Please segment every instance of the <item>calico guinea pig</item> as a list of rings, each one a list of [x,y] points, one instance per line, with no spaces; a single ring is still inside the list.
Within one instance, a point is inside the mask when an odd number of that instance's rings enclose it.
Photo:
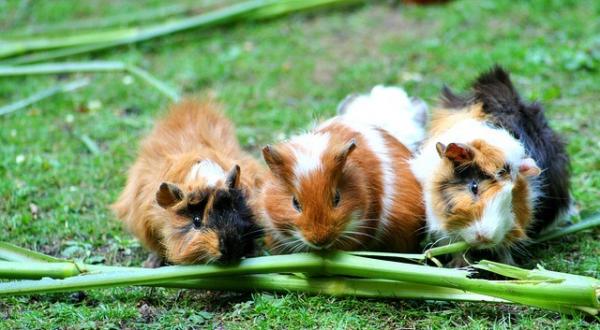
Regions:
[[[261,196],[268,246],[276,253],[296,252],[311,250],[338,249],[344,250],[371,249],[401,252],[417,250],[419,242],[418,230],[424,226],[424,212],[420,186],[410,170],[408,160],[412,156],[409,148],[424,136],[422,104],[415,106],[402,89],[377,86],[369,94],[353,98],[343,103],[340,115],[321,124],[311,132],[293,137],[287,141],[264,147],[263,156],[271,171],[265,183]]]
[[[570,204],[568,159],[562,139],[549,127],[541,105],[522,102],[506,71],[498,66],[482,75],[474,82],[471,95],[457,96],[445,87],[443,92],[442,107],[434,111],[427,140],[412,161],[412,170],[423,185],[427,212],[427,226],[432,239],[449,241],[464,240],[478,250],[486,250],[501,261],[513,263],[511,251],[515,250],[522,251],[523,245],[530,237],[534,237],[568,210]]]
[[[130,170],[126,186],[113,208],[116,214],[126,226],[144,245],[155,253],[158,259],[150,258],[155,263],[148,266],[156,266],[162,260],[179,264],[234,261],[253,253],[256,239],[261,236],[261,230],[255,220],[255,195],[262,183],[263,169],[255,160],[241,150],[236,138],[233,125],[210,103],[200,103],[192,101],[185,101],[174,106],[163,120],[158,122],[155,128],[142,143],[138,158]]]

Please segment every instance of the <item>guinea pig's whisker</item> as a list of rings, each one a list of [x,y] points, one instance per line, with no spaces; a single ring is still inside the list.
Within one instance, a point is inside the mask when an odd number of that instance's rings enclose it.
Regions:
[[[369,238],[375,239],[376,237],[367,233],[362,232],[350,231],[345,231],[341,234],[350,235],[352,235],[365,236]]]
[[[357,238],[350,235],[347,235],[345,231],[340,237],[341,238],[350,240],[361,246],[362,246],[362,242],[358,239]]]
[[[284,250],[291,245],[295,244],[299,241],[296,239],[290,239],[286,241],[282,241],[278,244],[273,247],[273,249],[280,249]]]
[[[296,245],[291,249],[292,251],[292,253],[297,253],[307,249],[307,247],[305,243],[300,240],[298,240]]]
[[[352,245],[350,244],[352,242],[362,245],[357,239],[350,236],[343,235],[337,238],[335,242],[341,242],[343,246],[342,248],[345,248]]]

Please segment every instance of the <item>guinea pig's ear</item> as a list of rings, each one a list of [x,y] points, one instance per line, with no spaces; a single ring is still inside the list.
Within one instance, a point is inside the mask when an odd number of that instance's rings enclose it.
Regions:
[[[439,142],[436,145],[436,149],[440,157],[444,157],[449,159],[454,163],[461,164],[467,162],[472,161],[473,157],[473,153],[470,147],[464,144],[458,143],[451,143],[446,146]]]
[[[174,184],[163,182],[160,186],[156,194],[156,200],[159,205],[164,208],[170,207],[174,205],[180,201],[183,200],[184,196],[183,192]]]
[[[280,153],[271,145],[266,145],[262,150],[263,157],[268,166],[273,173],[278,174],[280,173],[282,168],[284,164],[284,160]]]
[[[337,153],[335,156],[336,165],[339,167],[343,167],[344,163],[345,164],[348,157],[357,146],[355,139],[352,139],[346,143]]]
[[[522,162],[519,165],[519,173],[527,177],[534,176],[538,176],[541,172],[540,168],[537,165],[535,161],[531,158],[526,158],[520,161]]]
[[[225,183],[228,188],[231,189],[235,189],[239,188],[240,182],[240,166],[236,164],[232,168],[228,173],[226,179]]]

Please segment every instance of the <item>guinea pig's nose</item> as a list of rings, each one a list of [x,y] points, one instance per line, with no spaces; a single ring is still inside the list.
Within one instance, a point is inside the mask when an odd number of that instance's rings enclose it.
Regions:
[[[323,249],[328,248],[332,245],[333,241],[333,240],[331,237],[327,236],[323,236],[319,237],[316,237],[311,240],[311,243],[316,246]]]
[[[492,240],[490,239],[486,236],[479,232],[477,232],[476,235],[476,240],[478,243],[487,244],[492,243]]]

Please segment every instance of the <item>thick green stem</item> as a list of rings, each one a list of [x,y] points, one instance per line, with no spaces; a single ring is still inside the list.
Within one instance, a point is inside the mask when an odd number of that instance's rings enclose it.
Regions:
[[[265,291],[288,292],[298,292],[314,294],[324,294],[334,296],[356,296],[378,298],[395,298],[433,300],[470,301],[481,302],[508,302],[508,301],[487,296],[465,292],[460,290],[395,281],[374,279],[362,279],[339,277],[312,277],[304,278],[292,275],[272,274],[250,275],[235,277],[205,278],[196,280],[169,282],[162,283],[156,286],[164,287],[238,291]]]
[[[37,281],[24,281],[4,283],[0,283],[0,295],[7,295],[37,293],[67,291],[119,286],[156,284],[176,280],[186,280],[205,277],[287,272],[297,272],[320,273],[323,263],[321,256],[310,254],[296,254],[245,259],[237,265],[226,266],[210,265],[178,266],[171,266],[154,269],[142,269],[132,272],[123,272],[119,271],[107,273],[100,273],[74,277],[63,280],[44,279]],[[0,276],[7,275],[15,271],[0,271]],[[59,263],[48,263],[45,267],[64,265]],[[5,262],[0,262],[0,267],[6,267]],[[27,269],[21,269],[21,273],[27,273]],[[32,264],[24,264],[27,268]],[[61,267],[60,271],[65,271]]]
[[[30,35],[40,33],[48,34],[49,33],[66,33],[88,29],[95,29],[146,21],[166,18],[171,16],[182,15],[194,9],[198,9],[203,7],[195,7],[188,5],[176,4],[162,7],[146,9],[114,16],[63,22],[53,24],[35,25],[28,26],[21,30],[9,31],[8,34],[12,37],[17,36]]]
[[[50,256],[48,255],[33,251],[4,242],[0,242],[0,259],[9,261],[24,262],[64,262],[64,260]]]
[[[370,259],[342,253],[333,253],[325,259],[325,270],[327,274],[396,280],[459,289],[509,300],[516,301],[521,297],[527,297],[541,302],[546,301],[554,305],[587,306],[600,309],[600,303],[595,293],[595,288],[590,286],[590,279],[600,284],[597,280],[581,276],[570,275],[561,282],[542,280],[518,281],[497,281],[469,278],[470,271],[459,269],[448,269]]]
[[[0,58],[12,56],[38,50],[57,48],[56,52],[50,51],[38,58],[35,54],[21,58],[11,59],[4,63],[8,64],[29,63],[39,61],[43,58],[47,59],[82,53],[134,43],[194,28],[216,26],[247,19],[267,18],[328,5],[360,2],[357,0],[253,0],[215,10],[192,17],[141,28],[131,28],[108,31],[94,32],[61,38],[41,38],[11,42],[4,42],[0,54]],[[62,52],[61,48],[65,48],[66,52]]]

